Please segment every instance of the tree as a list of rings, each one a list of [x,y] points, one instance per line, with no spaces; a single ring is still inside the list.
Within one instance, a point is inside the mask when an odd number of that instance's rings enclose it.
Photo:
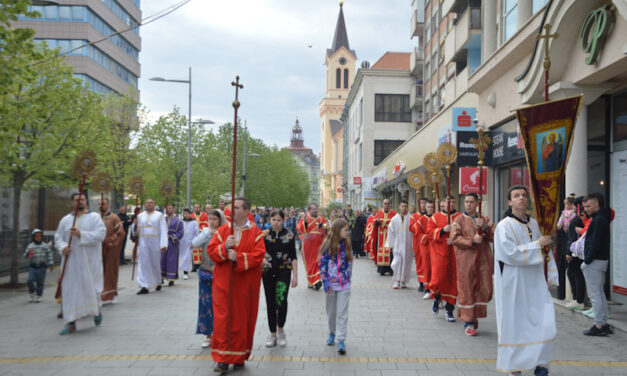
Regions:
[[[18,282],[19,232],[20,204],[21,192],[28,189],[52,186],[67,186],[73,182],[69,177],[68,171],[74,157],[83,150],[88,148],[94,151],[97,155],[101,154],[100,141],[107,138],[102,131],[102,116],[101,97],[88,89],[81,80],[73,77],[72,68],[64,63],[63,57],[56,57],[58,51],[51,51],[42,46],[37,46],[37,54],[42,57],[43,62],[29,66],[34,74],[14,75],[5,89],[5,94],[0,104],[0,134],[0,147],[3,157],[0,161],[0,183],[12,187],[15,204],[13,211],[13,229],[11,271],[11,284],[15,286]]]

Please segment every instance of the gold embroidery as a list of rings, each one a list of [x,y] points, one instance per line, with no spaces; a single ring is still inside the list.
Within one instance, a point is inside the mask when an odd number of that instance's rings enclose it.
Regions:
[[[251,350],[250,349],[243,352],[229,351],[220,350],[214,349],[212,347],[211,351],[219,354],[226,355],[245,355],[249,353],[250,353]]]
[[[244,262],[245,268],[243,269],[248,270],[249,267],[248,262],[247,255],[246,253],[242,253],[244,258]]]
[[[531,342],[519,344],[498,344],[498,347],[522,347],[540,344],[544,344],[552,342],[556,340],[556,337],[554,337],[551,339],[540,341]]]

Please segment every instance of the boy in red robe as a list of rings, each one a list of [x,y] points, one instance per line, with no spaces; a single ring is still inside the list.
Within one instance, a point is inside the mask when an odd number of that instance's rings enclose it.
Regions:
[[[310,203],[308,207],[308,211],[305,215],[299,222],[296,228],[302,241],[303,246],[303,257],[307,274],[308,287],[319,290],[322,285],[320,278],[318,263],[318,256],[320,247],[326,236],[325,226],[327,222],[325,218],[318,215],[318,205],[314,203]]]
[[[250,203],[246,198],[236,197],[234,203],[234,232],[232,236],[230,223],[221,226],[212,238],[207,250],[211,260],[215,262],[213,285],[213,298],[214,330],[211,341],[211,354],[216,364],[214,371],[227,374],[229,364],[234,364],[234,370],[242,369],[251,352],[258,310],[261,276],[261,265],[266,253],[263,233],[259,228],[249,221],[247,217],[250,210]]]
[[[429,223],[434,212],[434,202],[428,200],[426,206],[426,213],[419,218],[423,233],[420,240],[420,251],[421,255],[425,288],[425,294],[422,299],[426,300],[431,298],[430,288],[430,284],[432,272],[431,257],[431,239],[428,233],[428,229]]]
[[[431,260],[432,272],[430,284],[431,297],[433,298],[433,305],[432,310],[434,315],[438,315],[440,300],[443,299],[446,303],[446,319],[450,322],[455,322],[456,320],[453,314],[457,297],[457,282],[456,278],[457,270],[454,251],[450,238],[451,225],[460,214],[455,212],[455,202],[454,198],[449,196],[447,200],[443,200],[440,205],[442,210],[432,216],[427,230],[432,242],[431,247]],[[451,214],[449,224],[447,208]]]
[[[423,227],[423,223],[420,222],[420,218],[422,218],[426,212],[426,206],[427,200],[421,197],[419,211],[413,214],[410,218],[410,222],[409,229],[412,233],[413,249],[416,267],[417,278],[419,283],[419,292],[425,292],[425,264],[423,260],[421,249],[421,242],[423,242],[423,237],[426,232],[426,227]]]

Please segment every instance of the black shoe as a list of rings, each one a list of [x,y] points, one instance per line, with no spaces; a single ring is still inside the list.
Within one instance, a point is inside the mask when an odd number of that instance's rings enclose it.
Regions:
[[[168,286],[173,286],[174,285],[174,281],[169,281]]]
[[[161,289],[161,285],[159,285],[156,287],[156,291],[160,291]]]
[[[147,288],[141,288],[137,293],[137,295],[148,294],[149,292]]]
[[[591,336],[605,336],[608,334],[607,330],[603,327],[599,329],[595,326],[597,325],[593,325],[591,328],[583,332],[584,335]]]
[[[228,364],[226,363],[217,363],[215,367],[214,368],[214,372],[224,374],[228,373]]]
[[[313,287],[316,291],[320,290],[321,286],[322,288],[322,283],[319,281],[315,283]]]
[[[63,312],[59,312],[57,315],[58,320],[59,319],[62,319],[63,317]]]
[[[186,271],[184,271],[184,275],[188,275],[188,272]]]
[[[603,327],[603,328],[607,333],[608,334],[614,334],[614,332],[613,327],[608,324],[605,324]]]
[[[432,311],[433,315],[437,315],[439,311],[439,299],[435,299],[433,300]]]
[[[244,368],[245,366],[244,362],[239,364],[234,364],[233,366],[233,370],[240,370]]]
[[[420,292],[425,292],[425,290],[424,283],[420,283],[418,290]]]
[[[128,264],[124,261],[120,261],[120,265],[125,265]]]

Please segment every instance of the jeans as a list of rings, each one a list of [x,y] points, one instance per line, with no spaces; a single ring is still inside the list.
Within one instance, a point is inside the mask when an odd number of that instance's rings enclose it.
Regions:
[[[588,264],[582,264],[581,267],[585,278],[588,291],[588,295],[592,303],[594,310],[594,321],[595,325],[600,326],[607,324],[608,312],[608,306],[604,290],[605,275],[608,265],[608,260],[595,260]]]
[[[29,266],[29,274],[27,282],[30,295],[36,292],[37,296],[42,296],[45,281],[46,273],[46,266],[44,265],[39,267],[35,267]]]
[[[329,332],[336,334],[336,339],[340,342],[344,342],[346,338],[348,313],[348,309],[351,292],[349,288],[341,291],[330,291],[329,293],[325,293],[326,299],[326,308],[328,320]]]

